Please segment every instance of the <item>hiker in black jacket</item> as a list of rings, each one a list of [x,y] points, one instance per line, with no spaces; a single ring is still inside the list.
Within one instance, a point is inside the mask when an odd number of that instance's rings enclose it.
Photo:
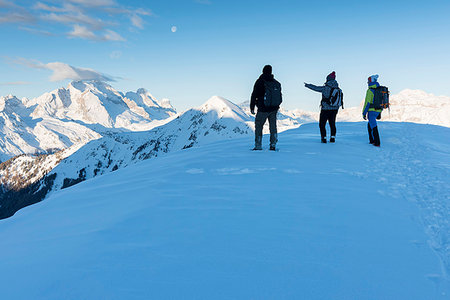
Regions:
[[[336,80],[336,75],[334,71],[328,75],[326,79],[326,83],[322,86],[316,86],[312,84],[305,83],[305,87],[322,94],[320,118],[319,119],[319,125],[321,136],[321,143],[327,143],[326,136],[326,124],[328,120],[331,132],[330,142],[333,143],[335,142],[336,130],[335,122],[338,111],[341,105],[343,107],[343,99],[342,93]],[[333,95],[337,98],[332,98],[337,102],[333,103],[329,102]],[[340,94],[340,98],[336,97]]]
[[[251,97],[250,108],[252,114],[255,114],[255,105],[258,109],[255,119],[255,146],[253,150],[262,150],[262,145],[263,127],[267,119],[269,120],[270,138],[270,150],[275,150],[276,144],[278,140],[277,137],[277,112],[282,101],[281,90],[281,85],[274,77],[272,73],[272,66],[266,65],[263,69],[263,74],[256,80]]]

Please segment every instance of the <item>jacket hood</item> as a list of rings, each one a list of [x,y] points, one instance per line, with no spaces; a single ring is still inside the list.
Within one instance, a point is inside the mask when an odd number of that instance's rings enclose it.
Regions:
[[[333,88],[338,88],[339,86],[337,81],[335,80],[330,80],[326,82],[325,85],[330,87]]]
[[[272,74],[262,74],[259,78],[266,81],[273,81],[274,79],[274,75]]]

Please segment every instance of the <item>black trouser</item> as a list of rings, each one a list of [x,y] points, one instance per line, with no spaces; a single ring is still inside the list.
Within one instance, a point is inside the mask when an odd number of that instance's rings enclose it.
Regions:
[[[320,115],[319,121],[319,125],[321,136],[322,138],[326,138],[326,124],[328,120],[329,124],[331,131],[331,136],[335,136],[336,134],[336,128],[335,123],[338,110],[321,110]]]

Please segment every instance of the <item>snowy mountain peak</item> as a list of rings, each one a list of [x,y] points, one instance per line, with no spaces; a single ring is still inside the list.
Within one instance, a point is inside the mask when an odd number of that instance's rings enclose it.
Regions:
[[[241,107],[222,97],[218,96],[213,96],[201,106],[198,109],[205,114],[213,112],[216,113],[218,118],[229,118],[242,121],[251,121],[251,118],[243,111]]]
[[[4,112],[10,114],[17,114],[21,115],[26,112],[26,108],[21,100],[16,97],[12,95],[9,95],[4,97],[0,97],[0,112]]]

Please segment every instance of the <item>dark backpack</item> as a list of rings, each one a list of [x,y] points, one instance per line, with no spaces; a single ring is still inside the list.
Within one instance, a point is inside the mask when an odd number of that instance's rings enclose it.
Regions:
[[[274,80],[275,81],[264,81],[265,92],[264,97],[264,105],[267,107],[272,107],[279,106],[282,102],[281,85],[278,81]]]
[[[378,110],[381,109],[389,108],[389,91],[387,87],[383,86],[380,86],[374,89],[371,89],[374,95],[373,100],[373,102],[370,107]]]
[[[322,97],[322,102],[324,102],[329,105],[329,106],[334,107],[337,109],[342,106],[342,108],[344,108],[343,103],[343,93],[341,89],[339,88],[332,88],[330,92],[330,94],[329,98]]]

